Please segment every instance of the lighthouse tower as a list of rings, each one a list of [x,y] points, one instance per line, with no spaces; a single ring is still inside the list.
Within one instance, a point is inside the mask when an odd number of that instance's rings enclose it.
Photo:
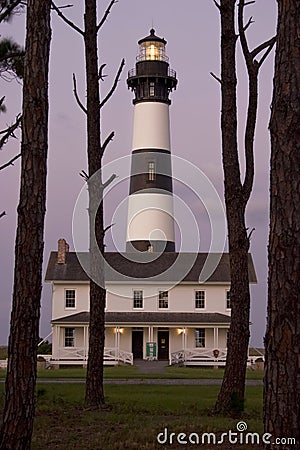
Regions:
[[[134,93],[134,118],[131,172],[128,211],[128,219],[126,245],[126,251],[138,251],[171,252],[175,251],[175,238],[174,231],[171,156],[170,139],[169,108],[170,103],[169,94],[177,85],[176,72],[169,67],[168,58],[165,52],[166,40],[155,35],[155,30],[151,28],[149,36],[139,40],[139,51],[135,68],[129,71],[127,83]]]

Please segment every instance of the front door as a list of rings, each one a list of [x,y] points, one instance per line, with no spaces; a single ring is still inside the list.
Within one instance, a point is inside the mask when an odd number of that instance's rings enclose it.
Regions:
[[[168,360],[169,358],[169,331],[162,331],[158,330],[158,359],[161,360]]]
[[[132,333],[132,348],[133,358],[136,359],[143,359],[143,330],[133,330]]]

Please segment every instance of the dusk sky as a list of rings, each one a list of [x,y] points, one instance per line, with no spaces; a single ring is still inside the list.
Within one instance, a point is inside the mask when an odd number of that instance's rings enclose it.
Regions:
[[[130,155],[133,123],[132,93],[126,88],[127,71],[134,67],[138,48],[137,41],[148,34],[151,27],[155,28],[157,35],[167,40],[166,52],[170,59],[170,66],[177,71],[178,87],[171,95],[172,104],[170,109],[172,154],[185,159],[201,170],[213,184],[223,202],[223,175],[221,159],[220,122],[220,85],[209,73],[220,74],[220,21],[219,12],[212,0],[190,0],[185,2],[170,0],[118,0],[99,35],[99,62],[107,64],[104,73],[108,75],[100,86],[102,97],[110,89],[121,59],[125,58],[126,66],[115,94],[103,110],[101,122],[103,139],[114,129],[115,138],[106,151],[104,160],[105,164]],[[76,201],[85,182],[79,175],[80,170],[87,170],[85,116],[77,105],[73,95],[72,74],[76,73],[78,92],[83,102],[85,97],[83,37],[70,28],[53,12],[49,91],[50,101],[47,211],[45,233],[44,274],[50,252],[57,249],[57,240],[63,236],[70,245],[70,251],[74,250],[72,234],[72,218]],[[260,71],[258,120],[255,141],[255,184],[247,211],[247,227],[255,229],[251,241],[251,249],[259,283],[252,287],[251,332],[251,345],[261,346],[265,330],[266,312],[267,260],[270,143],[268,129],[272,89],[274,49]],[[0,212],[5,210],[7,215],[0,220],[0,346],[7,343],[12,295],[16,217],[19,189],[20,161],[0,173]],[[190,210],[197,223],[200,236],[200,249],[190,233],[183,216],[177,220],[185,235],[181,251],[208,251],[210,238],[209,214],[205,212],[205,196],[202,207],[197,196],[175,179],[188,178],[186,173],[181,174],[177,164],[175,174],[174,193]],[[273,36],[276,29],[276,0],[257,0],[255,4],[247,7],[245,19],[252,15],[255,22],[248,31],[250,49]],[[7,82],[1,79],[1,95],[6,97],[7,113],[0,116],[2,130],[21,110],[21,84],[16,81]],[[243,173],[243,138],[247,97],[247,79],[238,41],[238,101],[241,165]],[[128,179],[116,181],[105,203],[106,225],[114,221],[114,211],[127,200]],[[120,212],[112,236],[107,236],[107,249],[125,251],[126,213]],[[44,283],[42,297],[41,328],[40,334],[43,338],[51,332],[51,287]],[[10,24],[1,25],[1,37],[10,36],[23,45],[25,33],[25,14],[17,16]],[[73,8],[65,9],[64,13],[82,28],[83,16],[83,1],[75,1]],[[14,139],[9,142],[0,153],[0,165],[19,152],[20,140]],[[109,1],[108,2],[99,2],[99,18]]]

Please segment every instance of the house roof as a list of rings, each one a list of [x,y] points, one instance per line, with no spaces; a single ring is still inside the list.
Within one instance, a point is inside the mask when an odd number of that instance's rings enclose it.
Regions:
[[[107,252],[105,255],[105,278],[107,282],[128,282],[133,283],[134,281],[167,282],[194,282],[205,281],[213,283],[230,283],[229,253],[218,254],[216,253],[188,253],[166,252],[160,254],[144,252],[145,253],[129,253]],[[87,273],[89,269],[89,253],[66,252],[66,264],[57,264],[57,252],[51,252],[45,278],[46,281],[59,281],[80,282],[89,280]],[[251,254],[248,255],[249,265],[249,279],[250,283],[256,283],[256,276]]]
[[[138,312],[106,312],[105,317],[106,324],[146,324],[164,323],[164,325],[173,324],[220,324],[230,324],[230,316],[218,313],[185,313],[177,312],[173,313],[169,312],[148,312],[140,311]],[[59,318],[52,321],[53,324],[61,323],[89,323],[90,313],[85,311],[64,317]]]

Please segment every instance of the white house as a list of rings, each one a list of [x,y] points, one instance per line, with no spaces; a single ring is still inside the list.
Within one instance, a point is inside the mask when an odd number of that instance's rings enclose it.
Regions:
[[[230,279],[228,254],[218,255],[220,259],[213,273],[205,283],[199,281],[200,274],[208,255],[204,253],[195,254],[189,253],[164,252],[156,258],[154,253],[142,253],[143,263],[132,261],[132,253],[106,253],[106,287],[107,291],[106,312],[105,356],[106,363],[122,362],[131,364],[138,358],[168,360],[170,364],[176,363],[210,365],[225,363],[227,331],[230,324]],[[68,246],[64,239],[59,239],[59,252],[51,252],[45,280],[52,283],[52,341],[53,349],[52,364],[85,364],[88,352],[89,304],[89,280],[77,257],[76,253],[68,251]],[[256,278],[251,256],[249,254],[249,275],[251,283],[256,283]],[[185,274],[178,273],[178,267],[186,267]]]

